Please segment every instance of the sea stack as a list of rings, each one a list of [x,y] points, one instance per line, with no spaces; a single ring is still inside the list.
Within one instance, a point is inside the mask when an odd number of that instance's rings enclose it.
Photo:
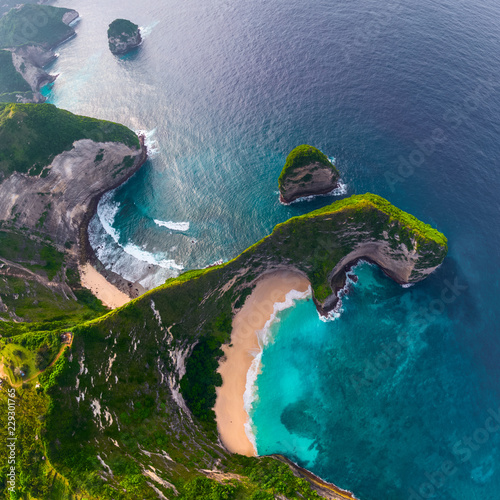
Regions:
[[[140,32],[139,26],[128,20],[121,19],[117,19],[109,25],[108,32],[108,41],[111,52],[116,55],[122,55],[127,53],[138,46],[142,43],[142,38]]]
[[[300,145],[292,150],[287,157],[285,165],[278,180],[280,196],[280,201],[287,204],[299,198],[309,196],[327,194],[337,187],[340,175],[337,169],[329,160],[326,155],[316,148],[309,145]]]

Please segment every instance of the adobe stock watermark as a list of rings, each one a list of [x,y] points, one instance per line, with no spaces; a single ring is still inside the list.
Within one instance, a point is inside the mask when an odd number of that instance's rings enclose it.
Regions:
[[[417,489],[411,488],[408,491],[409,495],[407,500],[426,500],[431,498],[435,498],[440,489],[444,487],[449,478],[457,473],[461,465],[467,463],[492,437],[500,431],[500,407],[498,410],[488,409],[487,411],[488,415],[481,426],[477,428],[469,435],[463,437],[453,445],[451,449],[454,459],[445,460],[441,463],[440,467],[431,472],[426,471],[424,474],[426,478]]]
[[[395,363],[413,342],[408,333],[404,332],[395,341],[381,345],[381,351],[371,359],[365,360],[365,366],[361,375],[357,374],[351,375],[349,379],[350,383],[359,395],[363,389],[370,388],[375,381]],[[445,312],[447,306],[454,303],[469,287],[461,283],[457,276],[451,281],[446,278],[443,282],[444,286],[441,291],[438,298],[431,300],[426,306],[421,308],[410,316],[409,321],[415,325],[426,325],[430,324],[439,316]]]
[[[7,433],[6,446],[8,451],[7,458],[8,463],[7,472],[7,483],[9,492],[14,492],[16,485],[16,443],[17,439],[16,434],[16,394],[14,388],[9,388],[7,392],[8,395],[7,400]]]
[[[414,143],[416,147],[412,150],[408,156],[399,155],[398,162],[397,173],[387,171],[384,175],[391,192],[395,193],[397,184],[404,182],[410,178],[418,168],[422,167],[427,160],[434,154],[439,146],[447,142],[449,138],[445,131],[441,128],[437,127],[431,132],[427,138],[421,139],[416,139]],[[472,113],[478,110],[480,103],[484,102],[499,88],[499,84],[492,80],[479,80],[479,84],[473,92],[463,100],[460,104],[445,111],[442,118],[447,126],[447,130],[454,131],[460,128],[469,118]]]

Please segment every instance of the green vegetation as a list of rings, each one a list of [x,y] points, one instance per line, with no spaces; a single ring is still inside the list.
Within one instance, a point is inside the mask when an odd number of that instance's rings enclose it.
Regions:
[[[231,315],[223,313],[207,326],[207,337],[202,338],[199,343],[195,346],[186,366],[186,376],[181,380],[180,389],[190,409],[199,420],[204,423],[207,429],[216,432],[214,407],[216,399],[216,387],[222,385],[222,377],[217,373],[218,361],[223,354],[221,346],[230,336],[232,324]]]
[[[90,139],[96,142],[121,142],[131,147],[140,148],[140,143],[136,134],[124,126],[111,122],[75,115],[65,110],[61,110],[50,104],[0,104],[0,179],[2,174],[7,177],[14,172],[28,173],[32,175],[39,175],[45,167],[49,166],[54,157],[63,152],[71,149],[74,142],[83,139]]]
[[[115,38],[119,38],[125,42],[129,37],[136,35],[140,27],[128,20],[122,19],[115,19],[109,26],[107,34],[109,39],[111,37]]]
[[[30,44],[40,45],[46,48],[51,48],[75,34],[74,30],[62,21],[64,14],[71,11],[69,9],[59,8],[43,5],[27,4],[18,9],[16,8],[10,10],[6,15],[0,18],[0,48],[12,48]]]
[[[421,258],[417,268],[441,264],[447,252],[446,238],[436,230],[394,207],[378,196],[368,194],[353,197],[278,225],[271,234],[226,264],[206,269],[189,271],[120,308],[90,321],[71,327],[75,337],[71,351],[61,357],[39,377],[39,393],[32,392],[32,382],[22,389],[35,400],[20,401],[20,413],[24,411],[24,404],[36,404],[42,414],[30,421],[33,433],[23,446],[35,455],[42,449],[47,459],[45,465],[35,459],[22,461],[19,468],[23,476],[22,491],[25,496],[45,488],[45,498],[55,498],[49,479],[54,470],[67,481],[66,488],[75,495],[98,499],[158,498],[148,483],[152,484],[168,498],[175,498],[174,487],[181,499],[226,499],[319,498],[307,481],[295,476],[287,465],[274,458],[248,458],[230,454],[218,445],[212,408],[216,387],[221,381],[216,372],[222,344],[229,342],[232,318],[263,272],[288,265],[305,273],[311,281],[316,299],[322,301],[332,292],[328,277],[335,265],[361,243],[386,240],[395,261],[405,258],[406,248],[416,249]],[[18,345],[29,351],[14,360],[18,365],[28,359],[42,367],[53,354],[51,341],[66,327],[63,320],[49,323],[0,325],[11,358]],[[192,411],[186,414],[179,391]],[[0,450],[0,465],[7,451]]]
[[[117,19],[110,24],[108,30],[108,39],[109,47],[112,53],[117,55],[125,53],[129,50],[137,46],[141,41],[139,26],[127,20],[121,19]]]
[[[81,288],[78,272],[73,268],[68,266],[64,253],[53,245],[46,237],[33,233],[29,235],[24,231],[8,228],[0,228],[0,335],[5,335],[11,324],[4,321],[12,320],[12,314],[26,321],[57,323],[61,328],[71,326],[79,322],[90,319],[108,311],[88,290]],[[67,294],[64,290],[64,282],[72,287],[77,300],[68,300]],[[17,330],[22,332],[23,323],[17,323]],[[51,328],[45,323],[44,329]],[[11,264],[4,264],[4,259]]]
[[[297,170],[305,166],[310,165],[315,163],[319,163],[331,169],[340,177],[339,173],[335,166],[328,160],[327,156],[315,147],[308,145],[300,145],[293,149],[288,155],[283,169],[278,179],[278,184],[280,189],[282,188],[285,178],[290,176]]]
[[[17,102],[17,95],[21,95],[25,98],[32,98],[33,94],[29,85],[15,68],[12,60],[12,56],[11,52],[4,50],[0,50],[0,102]]]

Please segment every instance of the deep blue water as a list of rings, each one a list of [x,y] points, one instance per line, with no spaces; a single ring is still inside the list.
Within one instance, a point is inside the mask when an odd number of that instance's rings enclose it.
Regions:
[[[405,290],[368,265],[358,269],[359,281],[344,301],[344,313],[333,323],[321,323],[310,301],[288,310],[274,332],[276,340],[265,349],[254,415],[259,453],[283,452],[328,480],[354,491],[361,500],[437,498],[496,500],[500,497],[500,435],[489,415],[500,408],[499,276],[500,220],[500,5],[493,1],[422,0],[418,2],[359,0],[334,2],[293,0],[188,2],[74,0],[56,4],[76,8],[82,15],[77,37],[59,48],[60,56],[50,70],[60,75],[50,94],[50,101],[71,111],[121,122],[136,130],[145,130],[157,153],[135,177],[100,204],[100,217],[92,222],[93,243],[102,259],[128,278],[150,286],[180,271],[231,258],[269,232],[276,223],[334,201],[334,196],[285,207],[278,203],[276,181],[288,152],[299,143],[310,143],[336,159],[349,194],[373,191],[443,231],[449,239],[450,253],[442,267],[428,280]],[[145,28],[145,44],[127,58],[114,58],[107,49],[106,26],[116,17],[127,17]],[[402,348],[385,363],[384,347],[395,344]],[[288,391],[264,390],[279,381]],[[369,368],[377,362],[384,368]]]

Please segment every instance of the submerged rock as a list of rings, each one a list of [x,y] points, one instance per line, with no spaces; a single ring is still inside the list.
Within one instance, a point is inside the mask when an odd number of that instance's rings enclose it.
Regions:
[[[139,26],[128,20],[121,19],[117,19],[109,25],[108,34],[108,41],[111,52],[116,55],[122,55],[127,53],[138,46],[142,43],[142,38],[140,32]]]
[[[314,147],[309,145],[300,145],[291,151],[287,158],[285,165],[278,180],[280,196],[280,200],[284,203],[290,203],[299,198],[309,196],[327,194],[337,187],[340,175],[337,169],[321,151]]]

